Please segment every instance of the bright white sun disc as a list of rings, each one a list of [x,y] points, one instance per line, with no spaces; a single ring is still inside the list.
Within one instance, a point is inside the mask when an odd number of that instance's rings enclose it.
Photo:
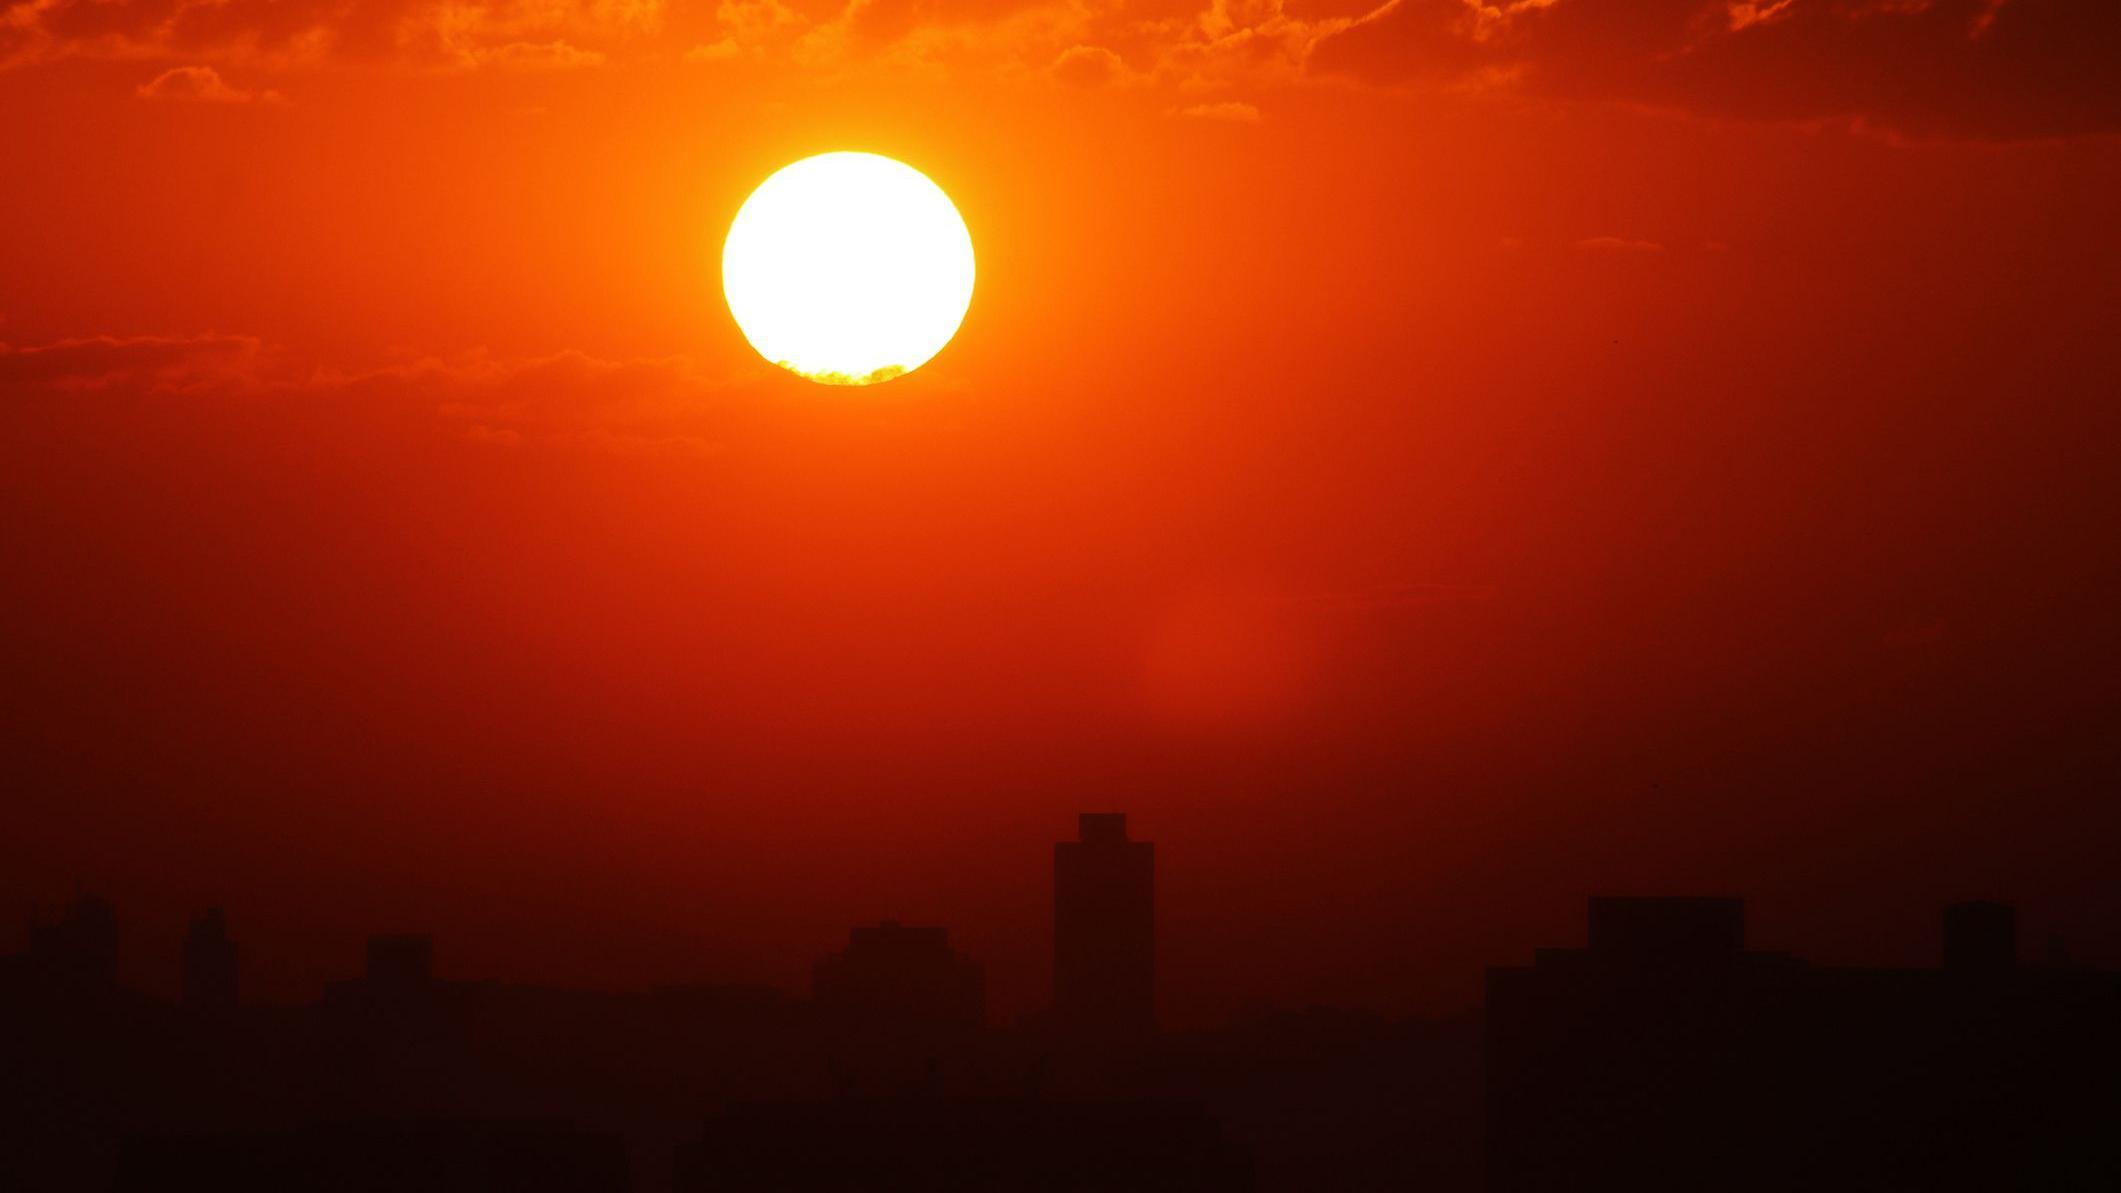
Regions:
[[[948,196],[922,173],[894,160],[870,153],[834,152],[799,160],[768,177],[745,201],[732,223],[723,251],[723,285],[730,310],[745,337],[764,358],[812,380],[830,384],[862,385],[889,380],[924,365],[950,341],[967,313],[974,282],[974,258],[968,229]]]

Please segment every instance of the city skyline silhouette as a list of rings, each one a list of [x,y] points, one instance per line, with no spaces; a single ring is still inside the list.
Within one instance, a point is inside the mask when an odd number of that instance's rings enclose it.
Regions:
[[[1166,1189],[1213,1191],[1393,1187],[1410,1180],[1449,1190],[1866,1188],[1918,1174],[1930,1189],[1992,1189],[2037,1173],[2042,1188],[2091,1190],[2121,1175],[2121,975],[2066,960],[2022,961],[2014,906],[1977,900],[1942,908],[1933,964],[1913,969],[1825,967],[1749,947],[1746,901],[1732,896],[1590,896],[1585,947],[1538,949],[1530,963],[1489,968],[1483,1005],[1468,1019],[1402,1020],[1320,1007],[1265,1012],[1215,1029],[1158,1033],[1146,996],[1156,968],[1151,856],[1118,813],[1087,813],[1052,853],[1054,985],[1050,1007],[1011,1023],[989,1019],[980,960],[953,949],[945,926],[857,924],[842,949],[819,959],[808,995],[762,988],[673,986],[633,992],[551,989],[440,973],[435,939],[402,931],[369,937],[362,967],[309,1005],[262,1004],[240,996],[241,920],[216,907],[196,916],[184,943],[184,989],[174,1001],[132,992],[119,980],[120,910],[92,895],[32,924],[28,950],[0,959],[9,1048],[7,1171],[38,1189],[443,1189],[447,1190]],[[1345,1119],[1330,1130],[1291,1130],[1327,1106]],[[1294,1100],[1256,1083],[1276,1072],[1307,1090]]]

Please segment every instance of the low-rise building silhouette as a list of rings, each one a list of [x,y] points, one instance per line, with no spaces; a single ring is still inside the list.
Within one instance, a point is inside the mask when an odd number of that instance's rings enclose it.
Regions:
[[[230,939],[224,910],[215,906],[192,921],[184,940],[182,956],[182,1000],[188,1006],[203,1009],[231,1007],[238,1002],[238,948]]]
[[[1153,1102],[898,1098],[736,1104],[710,1121],[701,1138],[678,1152],[676,1189],[683,1193],[1207,1193],[1247,1193],[1253,1183],[1251,1164],[1212,1118],[1194,1106]]]
[[[2121,982],[2109,973],[2018,967],[2011,909],[1995,904],[1961,905],[1948,910],[1944,968],[1911,970],[1827,968],[1744,947],[1743,904],[1737,899],[1593,899],[1588,949],[1538,949],[1532,965],[1488,971],[1485,1044],[1489,1187],[1497,1193],[1612,1190],[2081,1189],[2121,1187]]]
[[[107,900],[95,895],[83,895],[72,903],[61,916],[52,920],[37,919],[30,925],[28,966],[37,979],[57,985],[108,989],[117,982],[118,926],[115,909]]]
[[[847,948],[818,962],[813,971],[813,994],[822,1011],[858,1019],[977,1027],[985,1015],[985,974],[979,963],[950,947],[946,928],[907,926],[886,919],[878,925],[852,928]]]

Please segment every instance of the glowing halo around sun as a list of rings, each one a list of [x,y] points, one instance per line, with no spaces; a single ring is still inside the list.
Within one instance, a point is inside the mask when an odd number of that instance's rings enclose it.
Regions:
[[[814,382],[863,386],[889,380],[921,367],[953,338],[968,308],[974,284],[974,257],[968,229],[947,195],[918,170],[870,152],[833,152],[802,159],[770,175],[746,200],[732,222],[723,250],[723,289],[734,319],[751,345],[766,359]]]

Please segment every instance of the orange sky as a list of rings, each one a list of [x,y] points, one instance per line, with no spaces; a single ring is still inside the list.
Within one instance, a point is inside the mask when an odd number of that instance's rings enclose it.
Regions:
[[[1473,997],[1479,965],[1570,939],[1586,892],[1727,889],[1753,895],[1761,942],[1835,960],[1927,957],[1935,903],[1970,894],[2021,897],[2031,932],[2121,963],[2121,904],[2103,847],[2116,777],[2117,434],[2121,15],[2099,0],[1886,0],[1254,3],[350,3],[315,0],[15,0],[0,9],[0,544],[11,826],[0,838],[0,918],[92,887],[127,908],[131,972],[166,982],[184,915],[225,900],[262,990],[294,997],[352,966],[364,931],[432,927],[446,972],[568,982],[759,980],[791,985],[857,919],[940,920],[984,958],[1003,1014],[1037,1006],[1045,979],[1047,846],[1083,807],[1123,806],[1161,847],[1167,1007],[1183,1022],[1263,999],[1446,1009]],[[814,387],[757,360],[726,315],[715,262],[734,208],[775,167],[825,149],[872,149],[915,164],[954,196],[979,252],[979,287],[958,340],[914,376],[859,392]]]

